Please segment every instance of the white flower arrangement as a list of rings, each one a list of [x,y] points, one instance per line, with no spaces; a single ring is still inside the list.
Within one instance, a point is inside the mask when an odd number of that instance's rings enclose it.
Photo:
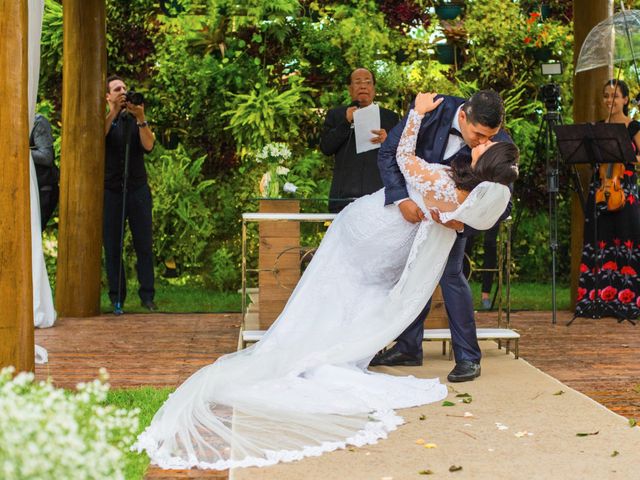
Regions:
[[[267,170],[263,175],[259,183],[260,196],[274,198],[280,197],[280,185],[284,183],[282,191],[286,193],[293,193],[298,189],[291,183],[286,181],[286,177],[289,173],[290,169],[284,165],[290,159],[292,154],[286,144],[282,143],[269,143],[262,148],[257,154],[255,158],[258,164],[263,164],[267,166]]]
[[[134,441],[138,426],[138,409],[129,411],[104,404],[109,388],[106,371],[101,368],[101,378],[90,383],[77,385],[77,393],[70,393],[54,387],[48,382],[34,382],[34,373],[20,373],[13,379],[14,368],[10,367],[0,371],[0,478],[21,480],[56,479],[89,479],[97,478],[124,479],[124,453]]]

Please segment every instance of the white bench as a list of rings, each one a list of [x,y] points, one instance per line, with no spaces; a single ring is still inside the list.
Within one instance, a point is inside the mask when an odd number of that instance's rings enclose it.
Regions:
[[[514,340],[514,354],[516,359],[519,358],[519,344],[520,334],[513,330],[504,328],[479,328],[476,330],[478,340],[497,340],[499,349],[502,349],[502,341],[506,341],[506,354],[510,353],[510,342]],[[446,342],[449,342],[449,359],[453,358],[451,339],[451,333],[449,329],[424,329],[423,341],[443,341],[443,355],[445,351]]]
[[[496,328],[477,328],[477,334],[478,340],[497,340],[499,349],[502,347],[502,341],[506,341],[506,354],[510,353],[510,342],[514,340],[514,354],[516,359],[519,358],[519,344],[520,334],[510,329]],[[446,342],[449,342],[449,359],[453,358],[453,354],[451,340],[451,333],[449,329],[424,329],[423,341],[443,341],[443,355],[445,351]],[[241,333],[241,344],[243,349],[247,344],[257,342],[261,339],[265,332],[264,330],[243,330]]]

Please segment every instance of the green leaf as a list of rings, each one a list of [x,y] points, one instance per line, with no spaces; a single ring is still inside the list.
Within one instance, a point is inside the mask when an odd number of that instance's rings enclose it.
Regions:
[[[558,390],[560,391],[555,392],[553,395],[557,396],[562,395],[565,393],[563,390]]]
[[[579,437],[584,437],[588,436],[597,435],[599,434],[599,431],[594,431],[596,432],[580,433],[576,433],[576,436]]]
[[[420,475],[432,475],[434,472],[432,470],[428,469],[424,470],[422,470],[417,473]]]
[[[639,424],[638,423],[636,419],[632,418],[630,418],[629,421],[629,425],[630,427],[634,427]]]
[[[455,406],[455,403],[448,401],[443,401],[442,406],[448,407],[452,406]]]
[[[460,393],[462,394],[457,394],[456,397],[459,398],[464,398],[468,397],[471,398],[471,395],[467,393]]]
[[[462,400],[462,402],[466,404],[470,404],[472,402],[472,398],[471,397],[467,397]]]

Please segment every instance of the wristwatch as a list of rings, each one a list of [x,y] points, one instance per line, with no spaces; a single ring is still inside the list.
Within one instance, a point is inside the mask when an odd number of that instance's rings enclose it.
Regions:
[[[148,126],[148,122],[146,120],[142,122],[137,122],[137,126],[141,128],[147,127]]]

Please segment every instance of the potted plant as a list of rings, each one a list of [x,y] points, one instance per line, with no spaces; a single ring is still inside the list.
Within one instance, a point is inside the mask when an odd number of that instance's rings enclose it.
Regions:
[[[460,0],[437,0],[434,6],[435,12],[437,16],[441,20],[452,20],[460,16],[462,12],[464,2]]]
[[[441,22],[442,34],[441,38],[447,41],[444,43],[438,43],[435,47],[439,62],[445,64],[455,65],[457,69],[462,60],[461,55],[467,42],[468,34],[462,20],[458,19],[453,20]]]
[[[547,62],[553,55],[555,50],[567,48],[571,39],[567,27],[556,21],[550,20],[543,22],[541,12],[533,11],[528,15],[523,32],[523,43],[528,54],[538,61]]]

